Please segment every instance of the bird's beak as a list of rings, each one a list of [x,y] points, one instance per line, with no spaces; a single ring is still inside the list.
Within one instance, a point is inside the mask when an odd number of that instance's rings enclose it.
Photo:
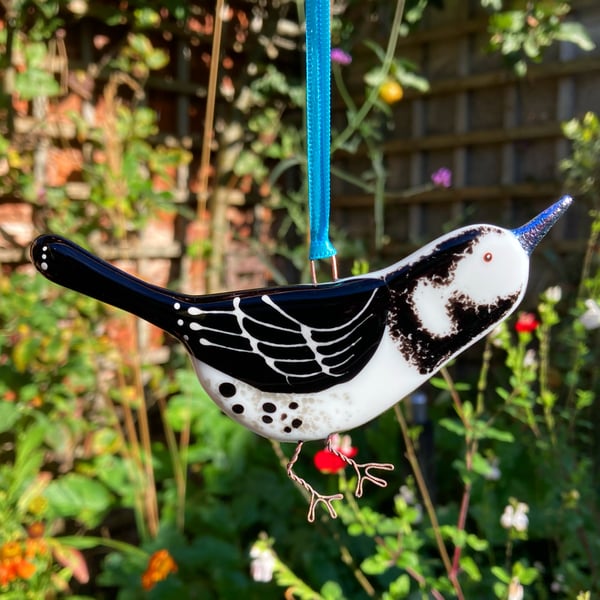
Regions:
[[[572,203],[572,198],[566,195],[546,209],[527,223],[519,228],[512,230],[513,234],[516,236],[524,250],[530,255],[538,244]]]

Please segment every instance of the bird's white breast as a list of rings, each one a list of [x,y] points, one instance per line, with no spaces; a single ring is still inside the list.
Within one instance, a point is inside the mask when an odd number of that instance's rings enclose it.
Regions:
[[[293,442],[325,439],[330,433],[349,430],[368,422],[395,404],[426,380],[430,375],[421,375],[405,361],[386,331],[373,358],[357,376],[351,380],[316,393],[265,393],[250,385],[233,379],[193,357],[192,361],[199,379],[206,391],[225,413],[243,425],[262,436],[280,441]],[[222,390],[227,390],[228,398],[222,394]],[[234,387],[235,393],[230,395]]]

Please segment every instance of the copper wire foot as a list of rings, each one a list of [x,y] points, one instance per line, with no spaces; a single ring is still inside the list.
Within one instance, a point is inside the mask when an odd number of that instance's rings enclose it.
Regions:
[[[337,456],[354,469],[357,477],[357,482],[354,494],[357,497],[361,497],[363,493],[363,486],[365,481],[369,481],[382,488],[387,486],[387,481],[370,473],[370,469],[378,469],[388,471],[394,470],[394,465],[389,463],[358,463],[338,450],[333,445],[333,436],[329,436],[326,444],[327,450]]]
[[[294,473],[293,468],[297,461],[304,442],[299,442],[287,466],[287,474],[290,479],[304,488],[310,495],[309,508],[307,518],[310,523],[314,522],[316,506],[320,503],[323,503],[327,509],[331,518],[337,518],[337,513],[333,507],[332,501],[344,499],[341,493],[330,495],[325,495],[318,492],[304,479]]]

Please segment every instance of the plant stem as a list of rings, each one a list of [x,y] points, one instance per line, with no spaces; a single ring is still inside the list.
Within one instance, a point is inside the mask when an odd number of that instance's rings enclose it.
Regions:
[[[460,531],[464,531],[466,526],[466,520],[470,501],[470,497],[472,486],[471,482],[467,482],[464,487],[457,524],[457,529]],[[461,547],[457,545],[454,550],[452,568],[452,573],[451,578],[453,582],[457,580],[457,578],[460,566],[460,559],[462,551]]]
[[[597,292],[597,290],[588,290],[590,283],[590,272],[593,259],[596,253],[600,236],[600,214],[597,210],[591,212],[593,219],[586,249],[579,285],[575,302],[575,306],[580,305],[583,301],[586,293]],[[578,343],[571,363],[573,366],[569,375],[571,382],[568,392],[567,399],[567,408],[575,415],[575,397],[579,381],[579,374],[582,364],[583,353],[588,349],[582,343]],[[592,297],[597,294],[591,294]]]
[[[482,365],[477,385],[476,411],[476,415],[480,415],[483,414],[485,401],[484,395],[487,388],[487,380],[492,354],[492,348],[490,336],[487,336],[486,339],[483,354]]]
[[[341,133],[332,140],[331,149],[332,153],[341,147],[354,133],[358,129],[373,107],[377,99],[379,92],[378,88],[373,88],[369,93],[365,101],[358,112],[354,115],[351,121]],[[396,8],[392,24],[386,52],[382,66],[382,72],[385,73],[389,72],[393,59],[398,41],[405,2],[404,0],[398,0],[396,4]]]
[[[440,556],[447,574],[450,579],[459,600],[464,600],[464,598],[460,584],[457,579],[452,577],[452,564],[440,531],[440,527],[434,507],[415,452],[414,445],[410,437],[408,425],[398,402],[394,407],[394,411],[399,424],[406,447],[406,456],[410,464],[426,510],[430,521]]]
[[[133,315],[129,315],[131,327],[134,333],[133,371],[134,383],[136,395],[139,400],[137,411],[137,417],[141,443],[144,451],[143,457],[146,479],[145,492],[145,499],[149,533],[153,538],[157,535],[159,527],[159,512],[152,458],[151,436],[146,405],[145,392],[142,380],[142,367],[140,357],[141,351],[137,318]]]
[[[213,138],[214,120],[220,52],[222,29],[224,0],[216,0],[209,78],[207,92],[206,107],[199,172],[198,177],[199,181],[197,197],[197,214],[199,221],[204,219],[208,197],[208,188],[209,168],[211,153],[211,146]]]
[[[166,399],[161,395],[158,396],[158,404],[168,449],[172,464],[177,493],[176,520],[176,524],[179,531],[183,532],[185,521],[185,503],[187,482],[186,478],[187,456],[187,442],[184,446],[184,436],[182,431],[181,447],[178,447],[175,434],[166,417]],[[187,424],[183,429],[189,431]]]
[[[441,373],[449,389],[457,413],[466,431],[465,442],[466,446],[465,451],[465,468],[468,476],[471,473],[473,464],[473,457],[477,451],[478,445],[478,441],[471,435],[472,427],[465,414],[463,405],[453,380],[446,368],[441,368]],[[465,481],[457,523],[457,530],[464,533],[466,526],[466,522],[470,501],[472,486],[471,481]],[[459,586],[458,577],[462,547],[457,544],[454,549],[451,574],[450,579],[455,587]],[[482,381],[481,376],[479,383],[483,385],[485,390],[485,377]],[[484,358],[484,367],[486,364],[486,359]]]
[[[114,425],[119,439],[120,445],[119,452],[123,459],[126,466],[129,478],[135,489],[133,496],[134,506],[134,513],[137,529],[142,539],[148,538],[147,534],[144,516],[143,494],[138,492],[138,489],[143,489],[143,482],[139,480],[138,476],[142,469],[139,452],[132,452],[133,444],[128,443],[128,437],[123,429],[121,422],[114,403],[108,392],[105,399],[114,419]],[[120,387],[124,390],[124,383],[121,370],[118,370],[118,378]],[[126,415],[128,409],[123,408]],[[129,421],[125,418],[126,424]]]
[[[123,417],[126,435],[125,445],[127,449],[121,452],[126,457],[132,457],[132,465],[135,465],[135,471],[132,475],[132,482],[135,486],[136,520],[139,534],[142,539],[147,539],[149,535],[147,524],[145,502],[145,495],[146,483],[143,477],[140,477],[144,470],[143,463],[143,459],[141,454],[137,431],[129,396],[127,392],[127,386],[122,367],[117,372],[118,383],[122,400],[121,405],[123,409]]]

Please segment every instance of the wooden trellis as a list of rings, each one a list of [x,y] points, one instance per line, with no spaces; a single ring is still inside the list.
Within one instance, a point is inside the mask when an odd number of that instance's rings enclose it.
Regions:
[[[454,1],[446,3],[445,11],[429,11],[419,30],[400,42],[399,55],[415,62],[430,81],[430,89],[426,94],[407,90],[404,99],[393,107],[393,119],[382,143],[388,176],[385,214],[388,243],[382,248],[387,261],[406,254],[413,245],[437,237],[447,223],[458,224],[481,221],[513,226],[522,223],[557,197],[563,191],[558,165],[570,148],[562,135],[561,122],[600,108],[600,5],[592,1],[575,2],[573,15],[584,25],[598,46],[593,52],[583,53],[571,44],[560,44],[549,51],[543,63],[531,66],[525,79],[516,78],[503,64],[500,56],[485,52],[487,22],[478,3]],[[373,242],[373,197],[339,180],[334,182],[334,219],[352,235]],[[587,235],[586,207],[579,203],[550,235],[556,246],[568,251],[574,247],[568,240],[584,240]],[[410,189],[420,190],[428,183],[431,173],[441,167],[451,168],[453,175],[452,189],[435,189],[409,194]],[[338,166],[348,169],[365,164],[365,155],[360,151],[355,155],[344,157]]]
[[[430,10],[418,30],[402,40],[397,55],[413,60],[432,85],[425,95],[408,90],[403,100],[393,107],[393,117],[383,130],[382,146],[388,175],[385,220],[387,242],[383,247],[382,260],[395,260],[415,245],[439,235],[446,225],[485,220],[509,226],[520,224],[562,192],[557,165],[569,149],[561,133],[561,122],[590,110],[600,110],[600,5],[594,0],[575,1],[573,17],[583,24],[599,47],[591,53],[582,53],[570,44],[559,44],[549,51],[542,64],[532,65],[526,78],[519,80],[507,70],[498,54],[485,53],[486,21],[479,2],[446,1],[444,11]],[[148,80],[146,102],[158,112],[161,131],[158,140],[178,139],[195,154],[195,161],[177,174],[177,200],[185,203],[193,196],[209,66],[204,56],[210,49],[210,32],[188,31],[158,31],[154,43],[168,51],[172,59],[166,70]],[[254,207],[244,205],[244,193],[228,190],[223,225],[227,241],[223,257],[228,266],[227,287],[243,287],[263,284],[269,274],[247,245],[235,239],[235,232],[254,227]],[[332,193],[334,224],[349,237],[364,240],[367,248],[373,247],[373,197],[334,177]],[[109,32],[100,22],[85,17],[65,37],[70,72],[87,68],[102,55],[94,43],[95,37]],[[166,235],[163,229],[158,243],[141,244],[127,250],[129,258],[179,260],[185,244],[181,228],[173,227]],[[551,236],[563,249],[586,236],[585,206],[575,206]],[[264,38],[282,42],[274,51],[286,54],[290,69],[302,69],[298,51],[302,43],[301,29],[284,40],[274,22]],[[20,221],[27,213],[7,198],[0,214],[5,227],[25,238],[33,233],[30,224]],[[453,170],[453,188],[407,193],[428,184],[431,173],[442,165]],[[66,121],[46,119],[43,139],[73,140],[75,133]],[[334,164],[357,174],[369,165],[363,148],[355,154],[336,155]],[[18,118],[14,124],[22,134],[39,131],[39,114]],[[351,67],[344,72],[358,98],[365,90],[361,79],[352,74],[364,72]],[[85,201],[87,188],[78,181],[68,183],[68,192],[73,201]],[[2,263],[23,260],[23,251],[8,246],[0,250]],[[243,57],[226,72],[235,83],[252,57]],[[378,23],[356,21],[368,36],[377,37]],[[236,12],[225,29],[235,44]],[[105,248],[107,258],[117,258],[120,250]],[[144,239],[153,240],[153,231],[141,232]],[[357,55],[355,65],[367,60],[366,54]],[[197,273],[187,279],[193,289]],[[260,227],[264,237],[269,216]],[[49,68],[64,69],[58,62]]]

